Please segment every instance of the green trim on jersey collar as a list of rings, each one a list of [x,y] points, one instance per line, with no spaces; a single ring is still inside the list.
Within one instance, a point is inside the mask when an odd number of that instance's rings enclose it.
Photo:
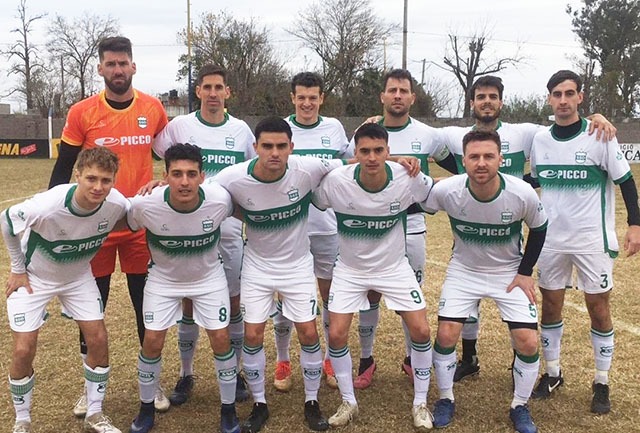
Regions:
[[[496,128],[493,130],[496,131],[501,128],[502,124],[501,120],[498,120],[498,122]],[[472,130],[474,131],[477,130],[477,126],[478,125],[474,124],[471,129]]]
[[[225,112],[224,115],[224,120],[221,122],[216,124],[208,122],[202,118],[201,111],[202,110],[197,110],[195,113],[195,117],[203,124],[206,126],[213,127],[219,127],[224,125],[229,119],[229,114]]]
[[[104,203],[104,199],[98,207],[94,210],[86,214],[79,214],[73,210],[72,203],[72,199],[75,192],[77,188],[77,184],[74,184],[69,190],[66,195],[65,200],[65,206],[69,211],[73,215],[79,217],[86,217],[91,216],[98,212]]]
[[[569,141],[575,138],[582,133],[586,131],[587,124],[587,120],[586,119],[581,117],[580,120],[581,121],[581,125],[580,129],[577,133],[570,137],[564,139],[562,138],[557,137],[554,131],[554,127],[558,124],[554,123],[550,128],[550,131],[552,136],[554,140],[558,141],[563,142]]]
[[[502,191],[505,187],[505,182],[503,177],[501,173],[497,172],[500,179],[500,183],[499,188],[496,194],[492,197],[490,199],[484,200],[479,199],[473,192],[469,186],[469,180],[468,176],[467,179],[465,183],[465,187],[469,190],[470,195],[477,201],[483,203],[488,203],[493,201],[498,198]]]
[[[360,178],[361,165],[357,164],[354,171],[354,178],[359,186],[365,191],[369,193],[377,193],[383,191],[388,185],[393,178],[393,174],[391,169],[389,165],[385,162],[385,169],[387,177],[386,181],[380,189],[376,190],[371,190],[367,188],[361,183]]]
[[[256,157],[249,163],[247,173],[248,174],[256,180],[262,183],[267,183],[265,184],[274,183],[280,181],[285,175],[288,169],[288,163],[286,164],[284,173],[278,178],[274,180],[269,181],[263,180],[257,177],[254,173],[255,166],[259,158],[257,157]]]
[[[318,115],[318,120],[314,123],[310,125],[304,125],[298,122],[297,122],[295,114],[293,114],[289,116],[289,120],[296,126],[303,129],[312,129],[318,126],[323,120],[322,116]]]
[[[168,205],[171,209],[178,213],[185,214],[189,214],[194,212],[199,209],[203,202],[205,197],[204,192],[200,186],[198,188],[198,194],[199,200],[197,205],[193,209],[186,211],[179,210],[173,207],[169,201],[170,195],[170,189],[171,188],[167,187],[164,194],[164,200]]]
[[[409,117],[405,125],[397,127],[392,127],[384,126],[384,117],[382,117],[382,119],[377,123],[382,126],[389,132],[398,132],[408,127],[408,126],[412,121],[411,117]]]

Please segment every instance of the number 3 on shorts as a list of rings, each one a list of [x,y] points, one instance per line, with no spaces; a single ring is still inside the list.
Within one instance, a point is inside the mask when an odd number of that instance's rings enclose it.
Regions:
[[[600,275],[602,279],[602,281],[600,285],[601,288],[606,289],[608,286],[609,285],[608,276],[606,273],[604,273]]]
[[[411,296],[416,304],[420,304],[422,302],[421,295],[418,290],[412,290],[410,293]]]

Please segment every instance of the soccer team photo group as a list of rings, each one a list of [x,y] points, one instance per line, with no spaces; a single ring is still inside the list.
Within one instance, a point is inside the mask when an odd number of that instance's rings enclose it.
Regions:
[[[98,45],[98,71],[105,89],[72,105],[67,114],[55,163],[46,166],[49,185],[27,199],[3,201],[0,223],[6,249],[2,275],[6,275],[5,373],[9,383],[1,430],[14,433],[76,431],[104,433],[210,431],[233,433],[325,431],[483,431],[533,433],[540,431],[600,431],[610,429],[609,418],[632,419],[636,416],[617,382],[639,380],[613,356],[634,357],[635,345],[625,334],[622,347],[616,346],[614,298],[634,295],[614,292],[620,274],[614,258],[633,271],[640,248],[640,212],[634,175],[619,146],[612,121],[599,113],[578,114],[583,100],[583,79],[578,73],[562,68],[548,77],[545,94],[554,116],[549,125],[501,121],[505,87],[498,73],[478,77],[466,95],[474,119],[471,126],[432,127],[411,116],[418,84],[407,69],[388,69],[382,78],[379,104],[355,131],[346,130],[339,119],[322,115],[326,86],[322,74],[300,71],[290,77],[290,116],[262,115],[252,128],[225,106],[235,90],[228,85],[233,72],[211,62],[198,67],[193,80],[200,109],[169,119],[161,102],[133,86],[137,68],[130,39],[120,36],[103,38]],[[58,392],[38,392],[57,379],[65,384]],[[617,380],[617,368],[629,375]]]

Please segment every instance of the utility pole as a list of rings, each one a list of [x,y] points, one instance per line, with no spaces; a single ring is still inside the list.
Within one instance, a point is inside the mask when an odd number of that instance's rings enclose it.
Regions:
[[[404,0],[404,12],[403,35],[402,59],[402,68],[407,70],[407,44],[408,22],[408,0]]]
[[[191,113],[193,104],[192,85],[192,70],[191,47],[191,30],[190,7],[190,0],[187,0],[187,34],[188,56],[188,112]]]
[[[421,86],[424,86],[425,82],[425,72],[426,58],[422,60],[422,69],[421,82]]]
[[[385,73],[387,70],[387,56],[386,43],[387,37],[385,36],[383,36],[383,69]]]
[[[65,117],[65,88],[64,75],[63,56],[60,56],[61,75],[61,96],[60,109],[61,113],[60,113],[62,117]]]

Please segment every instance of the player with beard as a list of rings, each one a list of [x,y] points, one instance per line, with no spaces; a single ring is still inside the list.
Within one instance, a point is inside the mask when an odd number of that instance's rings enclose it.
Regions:
[[[503,93],[504,87],[500,78],[493,76],[483,76],[475,81],[469,92],[470,101],[476,123],[469,127],[446,127],[441,130],[441,136],[450,152],[455,156],[459,172],[465,172],[462,163],[463,153],[462,138],[472,130],[480,129],[496,131],[500,136],[503,161],[500,167],[500,172],[522,178],[534,187],[538,186],[537,181],[533,180],[530,175],[524,173],[525,163],[529,158],[533,138],[537,132],[548,128],[545,126],[528,123],[511,124],[498,120],[503,106]],[[463,350],[462,358],[457,365],[454,380],[456,382],[479,373],[480,368],[478,360],[476,346],[479,330],[479,311],[471,316],[465,324],[461,333]],[[597,139],[604,133],[604,138],[610,140],[615,137],[616,130],[610,122],[598,113],[589,117],[591,121],[589,133],[597,132]]]
[[[154,138],[167,124],[167,116],[159,99],[135,90],[132,86],[132,79],[137,70],[132,58],[132,49],[130,40],[124,37],[111,37],[102,40],[98,47],[99,59],[98,72],[105,80],[105,90],[77,103],[70,108],[63,131],[59,154],[51,176],[49,188],[69,181],[76,158],[82,149],[100,146],[108,147],[119,157],[120,168],[115,186],[125,197],[133,197],[139,189],[152,179],[153,172],[151,150]],[[119,255],[121,269],[126,274],[129,292],[136,315],[138,336],[141,344],[144,336],[144,325],[142,312],[143,292],[149,259],[144,230],[134,233],[128,229],[111,233],[91,262],[92,270],[106,308],[111,276],[115,269],[116,251]],[[85,394],[78,401],[73,411],[76,416],[84,416],[87,409]],[[168,410],[169,400],[158,390],[156,405],[157,410]],[[81,333],[81,356],[86,359],[86,345]]]

